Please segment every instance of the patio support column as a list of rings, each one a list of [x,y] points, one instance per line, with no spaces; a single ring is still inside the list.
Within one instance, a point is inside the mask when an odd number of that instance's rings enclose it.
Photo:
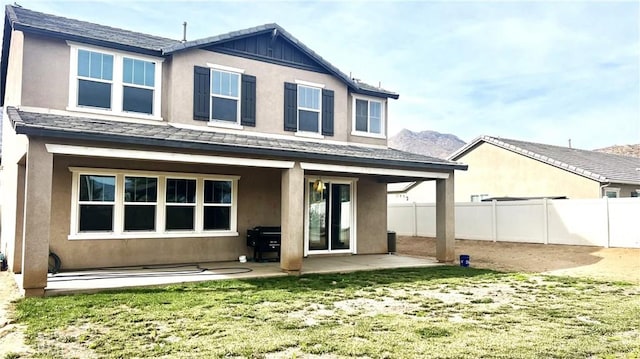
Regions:
[[[24,163],[19,163],[17,166],[17,187],[16,196],[15,229],[13,258],[12,259],[13,266],[11,270],[15,273],[21,273],[22,271],[23,238],[24,220],[24,206],[26,190],[25,189],[25,176],[26,168]],[[11,193],[7,191],[6,193]]]
[[[25,178],[25,190],[23,239],[22,250],[22,281],[21,286],[25,296],[43,296],[47,281],[49,244],[51,208],[53,160],[53,155],[47,152],[44,142],[36,138],[30,138],[28,147]]]
[[[293,168],[283,170],[281,185],[281,245],[280,266],[283,271],[292,274],[299,274],[302,269],[304,230],[304,171],[297,162]]]
[[[436,179],[436,259],[440,262],[453,262],[455,254],[455,213],[454,190],[454,171],[450,171],[448,179]]]

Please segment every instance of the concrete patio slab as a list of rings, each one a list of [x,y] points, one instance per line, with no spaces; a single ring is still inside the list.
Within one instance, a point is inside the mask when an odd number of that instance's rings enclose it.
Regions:
[[[82,293],[94,293],[107,290],[150,287],[173,284],[214,280],[258,278],[285,276],[289,275],[281,271],[279,263],[275,262],[258,263],[254,262],[215,262],[191,264],[156,266],[148,266],[126,267],[64,272],[48,275],[48,283],[45,292],[46,296],[62,295]],[[433,258],[421,258],[397,255],[380,254],[374,255],[322,256],[304,258],[302,274],[329,273],[335,273],[413,267],[425,267],[442,265]],[[17,282],[22,283],[19,273],[16,277]]]

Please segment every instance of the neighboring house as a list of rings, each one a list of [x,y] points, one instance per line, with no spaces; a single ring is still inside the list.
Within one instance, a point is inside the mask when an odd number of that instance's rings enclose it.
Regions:
[[[637,197],[640,193],[640,158],[610,154],[585,150],[486,136],[480,136],[450,156],[450,160],[459,161],[468,165],[470,170],[456,175],[455,194],[457,202],[481,201],[494,198],[499,200],[538,198],[565,198],[576,199],[608,197]],[[408,200],[417,202],[428,201],[429,193],[433,192],[433,185],[426,182],[414,187],[405,194]]]
[[[281,270],[299,274],[304,256],[385,253],[387,249],[386,183],[432,179],[437,181],[439,214],[438,260],[453,261],[453,170],[466,170],[465,165],[387,148],[388,100],[399,98],[396,93],[353,80],[327,62],[279,26],[271,24],[197,40],[183,42],[36,12],[8,5],[6,13],[1,63],[1,88],[5,115],[3,123],[4,158],[2,248],[7,248],[10,270],[22,274],[20,284],[27,295],[42,295],[47,284],[47,258],[50,249],[61,257],[63,269],[238,260],[238,256],[249,254],[245,239],[246,230],[258,226],[282,226]]]

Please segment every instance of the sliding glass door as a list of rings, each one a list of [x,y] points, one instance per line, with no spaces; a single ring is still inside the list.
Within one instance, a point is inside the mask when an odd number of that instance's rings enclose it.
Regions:
[[[351,182],[320,182],[316,180],[309,180],[307,187],[306,228],[306,243],[305,248],[307,253],[348,252],[352,252],[354,235],[353,219],[354,215],[353,187]]]

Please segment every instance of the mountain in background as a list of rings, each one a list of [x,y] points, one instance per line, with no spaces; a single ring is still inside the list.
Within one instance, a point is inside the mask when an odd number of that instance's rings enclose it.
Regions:
[[[434,131],[428,131],[414,132],[407,129],[404,129],[395,135],[389,138],[388,142],[388,146],[392,148],[405,151],[443,159],[448,157],[451,154],[466,144],[456,136],[451,134],[445,134]]]
[[[604,148],[593,150],[599,152],[614,154],[618,155],[629,156],[640,158],[640,144],[636,144],[632,145],[616,145]]]

